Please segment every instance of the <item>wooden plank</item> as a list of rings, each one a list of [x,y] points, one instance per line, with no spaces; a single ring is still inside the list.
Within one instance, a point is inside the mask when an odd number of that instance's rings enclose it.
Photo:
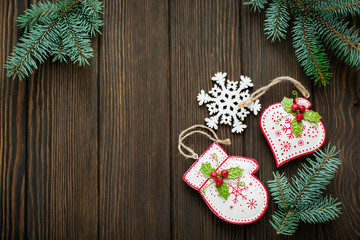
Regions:
[[[25,9],[26,5],[25,1],[1,1],[0,4],[0,67],[1,84],[0,95],[0,239],[20,239],[24,237],[25,225],[25,195],[26,151],[26,130],[24,126],[26,125],[26,107],[27,105],[26,96],[27,82],[14,81],[5,77],[6,71],[3,67],[9,55],[16,43],[19,32],[17,28],[16,19],[19,14]]]
[[[100,213],[100,239],[132,239],[170,239],[170,234],[169,135],[169,99],[168,66],[169,62],[168,9],[168,1],[157,1],[153,0],[141,1],[104,1],[105,24],[101,40],[100,85]]]
[[[214,0],[206,1],[181,0],[183,1],[171,1],[170,27],[171,25],[171,123],[172,129],[171,133],[172,205],[172,230],[174,239],[242,239],[245,233],[244,227],[227,223],[214,215],[203,200],[199,193],[186,184],[182,179],[183,174],[190,168],[194,161],[193,159],[186,159],[179,154],[177,147],[179,132],[195,124],[204,124],[204,118],[208,116],[207,107],[199,107],[196,98],[201,89],[208,91],[213,87],[211,77],[218,71],[227,72],[229,79],[238,80],[241,73],[240,51],[241,43],[239,7],[242,2],[237,0],[227,1]],[[219,136],[224,138],[231,137],[232,145],[224,148],[231,155],[243,155],[243,146],[242,135],[231,134],[231,128],[227,126],[221,126],[217,132]],[[194,146],[196,152],[200,154],[210,146],[211,141],[203,136],[196,136],[186,141],[189,146]]]
[[[26,234],[29,239],[94,239],[98,237],[98,91],[98,43],[95,38],[93,45],[95,57],[90,60],[90,66],[80,67],[71,63],[65,64],[47,62],[28,80],[29,88],[28,94],[29,98],[28,121],[28,150],[27,155],[28,159],[27,217]]]
[[[297,79],[311,92],[313,85],[313,81],[307,78],[296,59],[293,48],[291,44],[291,34],[288,35],[289,40],[273,43],[264,36],[264,13],[253,12],[249,6],[241,5],[241,12],[242,57],[242,65],[243,73],[248,75],[254,80],[254,90],[266,85],[275,77],[286,75]],[[279,168],[276,167],[275,160],[268,144],[261,131],[260,124],[260,115],[255,117],[251,117],[247,119],[248,127],[244,134],[245,150],[246,157],[256,159],[259,164],[259,169],[256,175],[265,185],[268,189],[267,181],[273,179],[272,172],[276,171],[285,172],[290,179],[296,172],[301,162],[305,162],[305,157],[300,158],[287,163]],[[247,239],[277,239],[278,237],[275,230],[272,227],[269,222],[273,213],[277,208],[269,194],[269,204],[266,212],[261,219],[246,227],[246,233]],[[292,91],[297,89],[290,83],[282,83],[269,90],[266,94],[261,97],[262,111],[268,106],[282,100],[284,96],[292,97]],[[285,239],[313,239],[316,234],[316,229],[314,225],[306,224],[301,224],[293,237],[281,236]],[[309,101],[315,101],[310,97]]]
[[[359,102],[360,74],[348,68],[345,64],[337,62],[334,66],[334,77],[330,86],[325,89],[316,89],[314,93],[316,102],[316,106],[321,106],[323,119],[322,120],[327,130],[327,141],[336,146],[341,150],[340,157],[342,161],[342,165],[337,175],[328,187],[327,195],[328,193],[342,201],[342,215],[336,220],[329,223],[319,225],[319,239],[360,239],[360,230],[359,219],[360,215],[359,204],[360,200],[359,191],[360,177],[358,169],[360,168],[359,158],[360,154],[359,142],[360,136],[360,115]]]
[[[360,149],[359,145],[360,133],[360,72],[356,72],[341,61],[332,56],[331,60],[333,67],[334,76],[331,81],[331,85],[325,88],[314,88],[314,93],[315,103],[321,111],[323,118],[322,120],[327,130],[326,134],[327,141],[336,146],[341,150],[340,157],[342,161],[342,165],[338,173],[334,179],[329,185],[327,193],[338,198],[342,203],[342,214],[337,220],[324,224],[319,224],[318,231],[318,239],[360,239],[360,225],[359,221],[360,217],[360,211],[359,207],[360,197],[359,192],[360,178],[360,174],[358,170],[360,167]],[[357,23],[357,28],[360,28],[360,16],[354,19],[353,23]]]

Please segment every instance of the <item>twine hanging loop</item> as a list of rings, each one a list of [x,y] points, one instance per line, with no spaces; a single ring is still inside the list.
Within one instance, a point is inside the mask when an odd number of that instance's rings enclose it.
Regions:
[[[220,144],[230,145],[231,143],[230,139],[226,139],[222,140],[218,138],[217,134],[210,128],[203,125],[194,125],[185,130],[180,133],[179,138],[178,148],[180,153],[184,156],[188,158],[198,159],[198,154],[195,153],[194,150],[184,144],[184,140],[191,135],[198,133],[206,136],[213,141]],[[204,129],[210,132],[210,134],[204,131],[200,130],[193,130],[196,129]]]
[[[301,92],[303,96],[307,98],[310,97],[310,93],[308,91],[300,82],[295,79],[288,76],[280,76],[282,77],[278,77],[272,80],[268,85],[261,88],[252,93],[249,98],[245,101],[240,103],[238,106],[240,108],[247,107],[251,105],[254,101],[258,99],[264,94],[273,86],[281,82],[285,81],[289,81],[293,83],[297,89]]]

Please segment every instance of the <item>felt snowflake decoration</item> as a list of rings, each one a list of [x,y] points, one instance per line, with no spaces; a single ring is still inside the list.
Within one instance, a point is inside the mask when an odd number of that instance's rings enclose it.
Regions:
[[[197,97],[200,107],[205,103],[211,116],[211,117],[205,119],[207,126],[214,129],[218,129],[218,124],[223,124],[232,126],[232,133],[242,133],[247,126],[242,122],[251,111],[256,116],[262,107],[258,100],[257,100],[247,107],[239,108],[238,104],[247,100],[250,96],[248,88],[253,87],[253,83],[249,77],[241,76],[239,81],[241,82],[224,79],[227,75],[226,73],[218,72],[211,78],[215,83],[213,88],[207,93],[203,90],[201,90]]]

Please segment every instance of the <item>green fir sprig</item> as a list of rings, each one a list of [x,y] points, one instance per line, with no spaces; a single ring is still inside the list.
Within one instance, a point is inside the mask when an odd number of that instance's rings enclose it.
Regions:
[[[323,192],[334,176],[341,164],[340,160],[337,156],[339,152],[336,148],[329,145],[324,151],[318,150],[314,155],[316,160],[306,159],[310,164],[302,164],[302,169],[298,169],[298,176],[292,177],[292,184],[290,184],[284,174],[280,174],[279,172],[273,173],[275,179],[268,181],[269,188],[275,202],[278,206],[278,210],[273,214],[271,224],[279,234],[290,235],[294,234],[300,221],[307,223],[321,223],[333,220],[341,214],[340,202],[331,196],[327,196],[323,197]]]
[[[100,27],[104,24],[101,19],[102,11],[102,2],[95,0],[63,0],[56,3],[46,1],[35,4],[26,10],[24,14],[18,17],[18,27],[24,29],[24,33],[10,55],[4,67],[8,70],[7,75],[9,77],[22,79],[29,76],[37,67],[51,56],[54,61],[67,62],[68,57],[73,63],[77,63],[81,66],[89,64],[88,59],[94,56],[93,48],[91,46],[91,37],[100,32]]]
[[[326,86],[332,76],[330,69],[330,62],[325,50],[324,44],[339,58],[345,61],[348,65],[356,70],[360,70],[360,39],[359,30],[349,26],[349,22],[344,19],[349,16],[353,17],[360,14],[360,0],[340,0],[336,1],[320,0],[275,0],[271,1],[265,0],[249,0],[244,4],[251,5],[254,11],[260,11],[266,8],[264,26],[266,36],[272,41],[286,39],[287,34],[291,19],[293,19],[292,30],[293,44],[297,58],[307,75],[314,79],[316,83]]]

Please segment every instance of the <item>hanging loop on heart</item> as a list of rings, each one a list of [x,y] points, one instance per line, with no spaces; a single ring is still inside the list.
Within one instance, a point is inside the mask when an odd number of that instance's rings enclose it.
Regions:
[[[220,144],[230,145],[231,143],[230,139],[226,139],[222,140],[218,138],[217,134],[210,128],[203,125],[194,125],[181,132],[179,136],[179,140],[178,147],[180,153],[184,156],[188,158],[198,159],[198,154],[195,153],[194,150],[184,144],[184,140],[191,135],[198,133],[206,136],[213,141]],[[206,132],[201,130],[196,130],[199,129],[204,129],[210,132],[210,134]]]
[[[245,101],[240,103],[238,106],[240,108],[246,107],[250,105],[256,100],[258,99],[264,94],[273,86],[284,81],[289,81],[293,83],[297,89],[301,92],[304,97],[309,98],[310,96],[310,94],[308,90],[297,80],[288,76],[280,76],[282,77],[278,77],[272,80],[268,85],[261,88],[252,93],[249,98]]]

